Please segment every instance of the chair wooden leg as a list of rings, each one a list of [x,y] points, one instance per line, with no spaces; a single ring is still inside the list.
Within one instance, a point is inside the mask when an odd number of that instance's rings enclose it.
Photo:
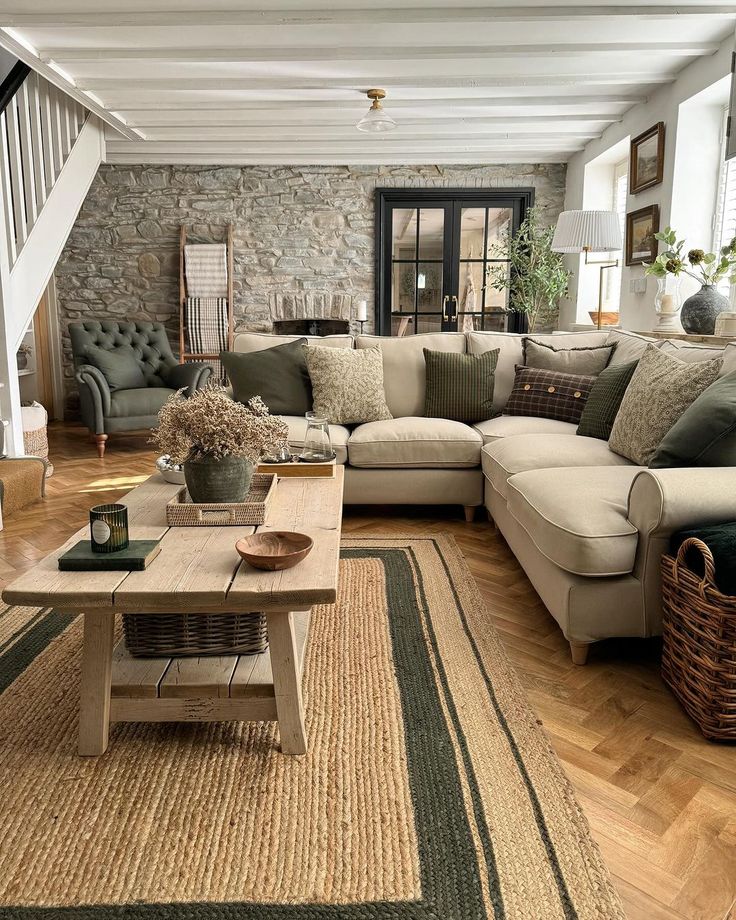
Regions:
[[[570,640],[569,643],[572,660],[575,665],[582,666],[586,665],[590,643],[581,643]]]
[[[95,439],[97,447],[98,458],[102,459],[105,453],[106,443],[108,439],[108,434],[96,434]]]
[[[476,508],[475,506],[463,506],[464,508],[465,521],[469,523],[474,521],[475,518]]]

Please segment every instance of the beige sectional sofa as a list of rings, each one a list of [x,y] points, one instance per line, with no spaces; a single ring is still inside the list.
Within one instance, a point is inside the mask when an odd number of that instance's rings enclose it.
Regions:
[[[672,532],[683,527],[736,518],[736,470],[729,468],[650,470],[636,466],[609,449],[605,441],[576,435],[576,425],[541,418],[501,415],[472,426],[449,420],[424,417],[424,349],[477,353],[499,348],[494,394],[494,411],[501,414],[511,391],[516,364],[523,364],[521,335],[481,333],[433,333],[403,338],[333,336],[309,340],[320,345],[361,348],[382,346],[386,399],[394,418],[352,427],[330,426],[338,463],[346,465],[345,504],[463,504],[468,520],[483,503],[571,645],[573,661],[584,664],[590,642],[613,636],[651,636],[661,632],[659,561]],[[643,353],[647,339],[612,330],[535,336],[559,347],[583,347],[616,341],[611,363],[627,363]],[[243,332],[235,337],[234,351],[251,352],[297,338]],[[684,361],[712,358],[714,350],[665,342],[662,346]],[[307,422],[302,417],[286,417],[293,447],[302,444]],[[736,344],[724,350],[724,373],[736,370]]]

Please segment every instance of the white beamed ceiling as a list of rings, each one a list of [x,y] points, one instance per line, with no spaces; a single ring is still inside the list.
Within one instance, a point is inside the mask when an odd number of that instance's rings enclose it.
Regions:
[[[698,57],[711,54],[735,31],[736,4],[721,2],[574,2],[563,5],[546,0],[445,0],[373,0],[369,8],[355,2],[277,0],[278,8],[233,0],[215,0],[214,7],[183,0],[0,0],[0,43],[105,118],[108,124],[107,160],[116,163],[334,164],[563,162]],[[386,109],[398,123],[397,131],[377,136],[359,133],[354,125],[369,107],[364,92],[375,85],[387,89]]]

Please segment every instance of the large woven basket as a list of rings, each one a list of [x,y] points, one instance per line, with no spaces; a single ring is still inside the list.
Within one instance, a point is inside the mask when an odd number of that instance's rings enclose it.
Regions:
[[[698,538],[689,538],[682,543],[675,558],[666,554],[662,560],[663,632],[662,674],[665,681],[707,739],[736,742],[736,596],[723,595],[715,585],[715,564],[708,546]],[[685,564],[685,556],[689,550],[701,552],[704,565],[704,576],[695,575]]]
[[[253,654],[265,651],[268,644],[266,619],[265,614],[257,612],[234,614],[167,614],[163,615],[141,614],[123,614],[123,623],[126,647],[133,657],[178,657]]]

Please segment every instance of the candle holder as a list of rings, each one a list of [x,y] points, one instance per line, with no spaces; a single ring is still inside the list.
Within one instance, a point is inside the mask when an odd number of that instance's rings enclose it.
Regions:
[[[103,553],[110,553],[126,549],[129,544],[128,510],[125,505],[116,503],[96,506],[90,509],[90,525],[91,547],[94,552]]]

